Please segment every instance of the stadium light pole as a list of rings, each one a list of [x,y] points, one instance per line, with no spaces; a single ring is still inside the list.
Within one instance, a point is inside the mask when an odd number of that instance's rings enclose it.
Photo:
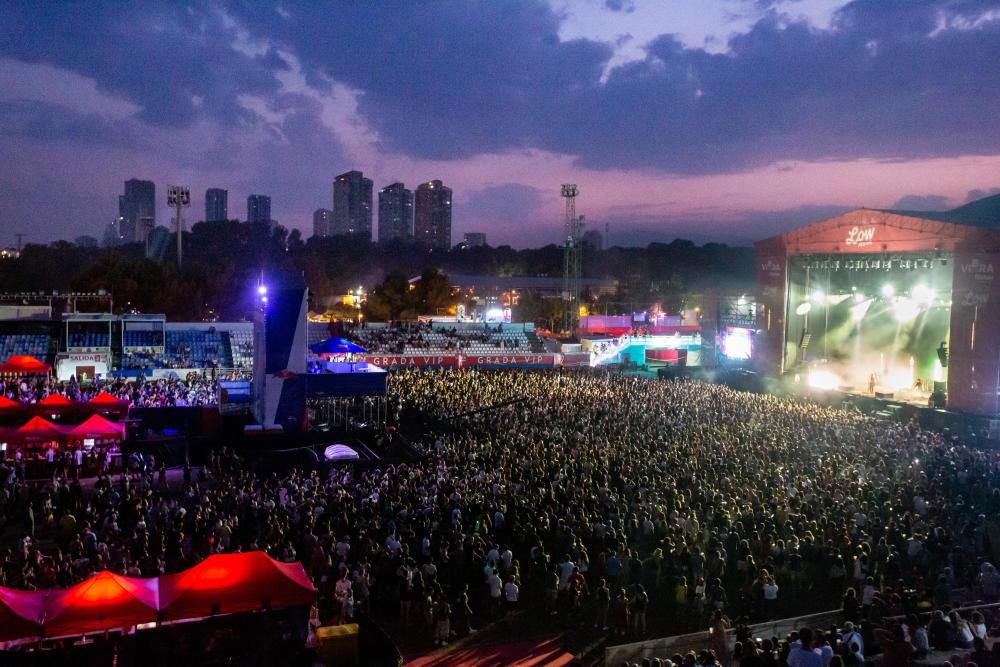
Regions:
[[[177,262],[178,270],[180,270],[182,265],[182,209],[190,206],[190,191],[188,187],[184,186],[168,186],[168,205],[174,207],[176,212],[175,217],[175,222],[177,249]]]

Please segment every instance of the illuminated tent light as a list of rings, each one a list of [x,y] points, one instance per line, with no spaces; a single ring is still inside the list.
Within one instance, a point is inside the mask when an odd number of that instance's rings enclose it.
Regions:
[[[882,289],[882,293],[884,297],[891,298],[895,293],[895,288],[890,284],[885,284]]]
[[[795,313],[798,315],[805,315],[809,313],[812,307],[812,304],[808,302],[804,302],[797,307]]]
[[[906,323],[911,322],[916,318],[920,311],[919,305],[913,300],[901,297],[896,300],[893,310],[896,320],[901,323]]]
[[[827,390],[836,389],[840,382],[840,378],[834,373],[828,370],[816,369],[808,372],[807,381],[810,387]]]
[[[355,461],[359,460],[359,453],[352,448],[343,444],[335,444],[326,447],[324,451],[324,457],[326,461],[336,462],[341,461]]]

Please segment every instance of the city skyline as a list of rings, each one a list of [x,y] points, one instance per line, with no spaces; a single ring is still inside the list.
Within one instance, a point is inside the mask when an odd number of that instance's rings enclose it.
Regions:
[[[525,247],[559,242],[561,219],[560,182],[579,184],[578,210],[617,244],[686,238],[743,243],[858,207],[944,210],[997,190],[1000,185],[1000,118],[986,111],[999,101],[1000,1],[792,0],[527,0],[483,5],[447,0],[427,11],[408,3],[395,10],[346,3],[318,6],[304,3],[183,5],[90,3],[87,7],[10,3],[0,42],[0,145],[19,167],[0,171],[0,190],[7,195],[0,226],[10,234],[26,231],[25,243],[101,234],[118,213],[115,200],[125,180],[135,177],[159,184],[180,183],[191,187],[194,210],[203,210],[205,189],[222,186],[238,201],[258,191],[274,196],[274,219],[309,236],[314,209],[329,206],[330,179],[347,168],[361,170],[378,185],[440,179],[455,190],[454,239],[469,231],[489,229],[491,243]],[[156,220],[170,220],[165,200],[156,199]]]

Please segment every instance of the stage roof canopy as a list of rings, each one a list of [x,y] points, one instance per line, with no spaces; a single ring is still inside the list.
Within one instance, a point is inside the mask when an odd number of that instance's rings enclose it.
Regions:
[[[848,254],[871,253],[953,252],[958,245],[974,246],[978,249],[1000,249],[1000,217],[992,218],[985,214],[980,217],[961,213],[965,209],[988,211],[993,210],[988,206],[977,206],[982,202],[996,199],[998,212],[1000,216],[1000,196],[978,201],[950,212],[914,212],[859,209],[760,241],[755,244],[760,252],[792,255],[805,254]]]

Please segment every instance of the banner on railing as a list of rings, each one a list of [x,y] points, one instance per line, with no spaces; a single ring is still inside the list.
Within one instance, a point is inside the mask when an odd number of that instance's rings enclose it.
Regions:
[[[462,367],[553,367],[557,365],[557,357],[561,355],[551,354],[484,354],[462,356]]]
[[[456,355],[440,355],[429,354],[425,355],[367,355],[363,358],[366,362],[382,368],[414,368],[441,367],[456,368],[461,366],[460,357]]]

